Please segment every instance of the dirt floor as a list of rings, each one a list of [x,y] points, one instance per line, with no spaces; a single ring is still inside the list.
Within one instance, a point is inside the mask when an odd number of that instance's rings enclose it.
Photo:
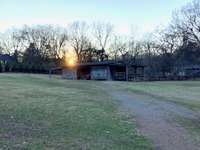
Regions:
[[[116,90],[108,81],[105,85],[113,97],[121,103],[124,109],[128,109],[130,113],[134,114],[136,118],[136,122],[141,133],[147,137],[152,141],[155,146],[157,150],[200,150],[200,141],[194,140],[193,136],[188,133],[183,127],[174,120],[176,115],[178,116],[190,119],[198,119],[199,113],[193,111],[181,106],[175,104],[171,102],[161,101],[159,99],[146,95],[137,94],[132,92],[120,91]]]

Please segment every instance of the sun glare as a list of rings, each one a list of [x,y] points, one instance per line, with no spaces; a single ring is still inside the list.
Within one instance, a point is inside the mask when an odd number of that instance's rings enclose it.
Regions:
[[[66,66],[71,67],[75,67],[76,65],[76,60],[74,56],[75,55],[69,54],[65,56],[65,62]]]
[[[77,64],[76,63],[75,60],[71,59],[69,59],[68,62],[68,66],[73,67]]]

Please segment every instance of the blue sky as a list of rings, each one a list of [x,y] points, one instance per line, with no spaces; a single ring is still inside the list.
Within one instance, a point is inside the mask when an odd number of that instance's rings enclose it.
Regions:
[[[12,26],[20,27],[24,24],[32,25],[33,24],[52,24],[64,26],[73,21],[78,20],[86,21],[90,23],[94,21],[100,21],[109,22],[115,25],[117,32],[122,33],[126,33],[132,28],[142,33],[151,31],[159,25],[166,25],[169,21],[171,17],[172,11],[178,8],[191,1],[189,0],[0,0],[0,32],[4,31]]]

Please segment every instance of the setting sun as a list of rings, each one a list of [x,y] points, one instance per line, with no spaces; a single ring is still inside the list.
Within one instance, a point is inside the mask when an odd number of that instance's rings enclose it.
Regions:
[[[71,59],[67,60],[67,65],[71,67],[74,67],[76,65],[76,61],[74,59]]]
[[[76,65],[76,59],[74,55],[72,54],[66,54],[65,57],[65,64],[70,67],[75,67]]]

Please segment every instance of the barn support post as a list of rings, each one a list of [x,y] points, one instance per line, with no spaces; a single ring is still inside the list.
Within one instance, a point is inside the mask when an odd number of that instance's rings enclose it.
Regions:
[[[7,71],[6,70],[6,61],[3,61],[2,65],[1,63],[2,71],[3,72]]]
[[[145,76],[143,75],[145,75],[144,68],[143,66],[142,68],[142,80],[145,80]]]
[[[52,69],[49,69],[49,79],[51,79],[52,75],[51,77],[52,71]]]
[[[78,79],[77,76],[77,70],[79,69],[75,68],[74,71],[73,80],[77,80]]]
[[[112,80],[111,75],[111,73],[110,66],[107,66],[107,80]]]
[[[127,64],[126,66],[126,81],[130,80],[129,79],[129,68]]]
[[[136,66],[134,66],[134,81],[138,80],[137,79],[137,73],[138,67]]]

